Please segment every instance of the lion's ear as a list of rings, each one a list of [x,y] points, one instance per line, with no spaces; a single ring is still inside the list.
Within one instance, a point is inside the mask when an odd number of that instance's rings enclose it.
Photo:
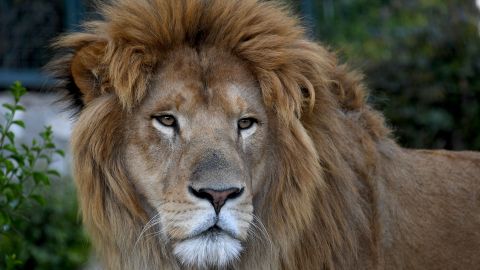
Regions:
[[[80,91],[82,95],[83,104],[87,104],[102,93],[102,77],[104,72],[102,66],[102,61],[105,51],[106,44],[102,42],[98,42],[96,43],[92,43],[84,46],[74,53],[71,63],[70,70],[73,81]]]

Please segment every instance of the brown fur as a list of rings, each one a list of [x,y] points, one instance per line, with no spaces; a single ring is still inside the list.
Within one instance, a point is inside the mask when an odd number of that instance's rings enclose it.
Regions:
[[[142,228],[151,216],[149,202],[126,168],[130,158],[125,150],[135,139],[125,134],[133,134],[129,125],[153,90],[155,77],[165,63],[179,62],[174,68],[181,71],[179,78],[188,77],[190,65],[182,65],[183,57],[174,54],[181,48],[193,54],[211,48],[210,56],[234,60],[222,68],[222,62],[217,63],[219,72],[231,66],[234,71],[212,75],[211,82],[237,74],[247,74],[233,79],[257,85],[268,116],[269,126],[268,144],[272,158],[260,187],[251,189],[254,211],[267,230],[272,245],[252,237],[245,240],[245,249],[239,260],[231,265],[234,269],[472,269],[480,266],[480,154],[471,152],[420,151],[401,149],[390,137],[382,116],[365,102],[366,93],[359,75],[338,64],[334,55],[306,38],[297,20],[276,4],[251,0],[234,1],[156,0],[119,0],[103,7],[104,20],[87,23],[84,32],[70,34],[57,41],[57,47],[73,49],[51,65],[80,110],[73,137],[74,171],[84,222],[101,257],[108,269],[181,269],[168,246],[160,241],[143,241],[135,245]],[[178,108],[191,99],[177,96],[171,98]],[[193,100],[201,105],[211,98],[195,94]]]

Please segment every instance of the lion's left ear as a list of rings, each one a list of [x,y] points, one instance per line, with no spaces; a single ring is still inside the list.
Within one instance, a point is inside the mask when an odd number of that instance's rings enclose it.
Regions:
[[[102,94],[102,78],[104,71],[102,68],[102,61],[105,51],[106,44],[103,42],[96,42],[85,46],[76,51],[71,61],[70,70],[73,82],[80,91],[82,97],[83,105],[87,104]]]

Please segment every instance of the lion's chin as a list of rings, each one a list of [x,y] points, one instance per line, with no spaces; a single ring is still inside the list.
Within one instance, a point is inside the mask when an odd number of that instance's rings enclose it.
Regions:
[[[222,268],[228,266],[230,263],[238,258],[242,249],[240,241],[224,233],[205,233],[195,237],[183,240],[175,244],[174,249],[174,253],[183,265],[190,267],[195,267],[202,268],[213,267]]]

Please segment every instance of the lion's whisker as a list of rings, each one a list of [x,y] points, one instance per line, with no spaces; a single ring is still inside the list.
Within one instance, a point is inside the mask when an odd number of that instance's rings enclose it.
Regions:
[[[267,242],[268,246],[272,251],[273,249],[273,243],[271,239],[271,237],[263,223],[260,219],[260,218],[255,215],[256,214],[251,213],[253,220],[251,223],[252,226],[258,230],[263,237],[263,239]]]
[[[137,238],[137,239],[134,245],[134,250],[136,247],[143,235],[146,231],[160,223],[160,218],[159,220],[160,213],[158,213],[152,217],[143,227],[142,230]]]

